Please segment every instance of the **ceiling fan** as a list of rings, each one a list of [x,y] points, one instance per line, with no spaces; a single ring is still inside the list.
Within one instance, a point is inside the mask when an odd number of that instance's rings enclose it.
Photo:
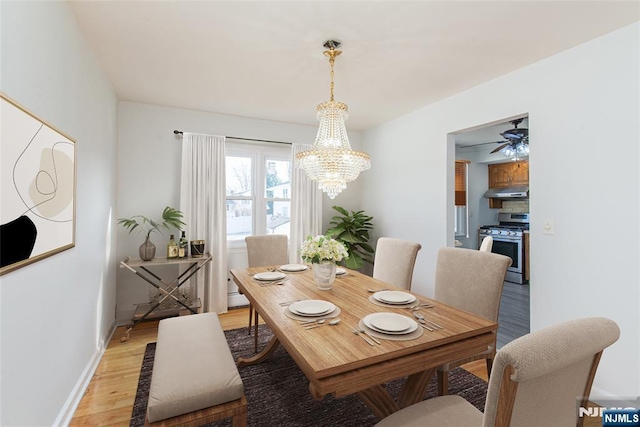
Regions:
[[[500,151],[508,157],[526,156],[529,152],[529,146],[528,129],[524,128],[518,128],[518,125],[523,121],[523,117],[510,122],[514,125],[514,128],[500,133],[504,140],[471,145],[468,147],[498,143],[499,144],[503,144],[490,152],[492,154]]]

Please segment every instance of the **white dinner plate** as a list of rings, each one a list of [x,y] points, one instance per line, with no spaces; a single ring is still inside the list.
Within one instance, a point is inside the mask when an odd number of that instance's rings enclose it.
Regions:
[[[319,316],[327,314],[335,310],[336,306],[328,301],[320,300],[302,300],[304,301],[299,301],[290,305],[289,310],[295,314],[303,316]]]
[[[382,291],[374,293],[373,297],[377,300],[384,303],[391,304],[407,304],[415,301],[416,297],[413,295],[405,292],[397,291]]]
[[[332,314],[337,310],[334,309],[330,309],[324,312],[316,314],[308,314],[292,311],[290,307],[289,306],[289,311],[295,315],[297,315],[303,317],[307,317],[312,318],[321,317]]]
[[[393,334],[407,334],[417,330],[418,324],[413,320],[406,316],[394,313],[374,313],[364,317],[363,322],[366,326],[380,333]]]
[[[283,273],[279,272],[262,272],[254,275],[253,278],[257,280],[266,281],[267,281],[283,279],[287,276]]]
[[[303,271],[308,269],[308,266],[303,264],[288,264],[280,266],[280,270],[284,271],[293,272],[298,272]]]
[[[339,267],[337,267],[336,270],[336,276],[346,275],[347,274],[347,270],[343,268]]]

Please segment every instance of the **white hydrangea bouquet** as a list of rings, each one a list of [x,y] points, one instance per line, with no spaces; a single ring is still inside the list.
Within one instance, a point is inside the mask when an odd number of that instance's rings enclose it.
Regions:
[[[339,262],[344,258],[348,256],[347,248],[340,242],[327,236],[319,235],[314,237],[310,236],[303,242],[300,254],[304,261],[317,264],[327,260],[335,263]]]

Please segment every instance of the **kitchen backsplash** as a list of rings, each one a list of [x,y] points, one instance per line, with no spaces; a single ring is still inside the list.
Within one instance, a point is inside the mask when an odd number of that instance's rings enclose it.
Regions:
[[[504,200],[502,203],[502,207],[499,212],[508,213],[529,213],[529,199],[526,200],[514,200],[510,201]]]

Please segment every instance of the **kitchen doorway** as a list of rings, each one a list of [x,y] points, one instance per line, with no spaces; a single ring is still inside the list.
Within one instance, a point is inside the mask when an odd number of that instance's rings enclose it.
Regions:
[[[521,151],[517,156],[508,157],[501,148],[515,147],[518,140],[525,140],[528,150],[528,132],[529,124],[528,115],[521,115],[455,132],[451,135],[455,142],[455,160],[459,171],[461,163],[466,164],[464,189],[466,193],[464,198],[458,193],[462,188],[459,181],[459,174],[455,172],[456,180],[454,202],[454,238],[455,246],[470,249],[478,249],[480,244],[478,230],[489,225],[500,225],[499,214],[511,213],[520,214],[529,213],[530,198],[521,197],[501,200],[497,203],[490,203],[488,198],[484,197],[489,189],[489,177],[490,169],[499,169],[489,165],[502,164],[507,168],[516,161],[528,163],[528,152]],[[498,348],[516,338],[530,332],[530,282],[526,281],[522,284],[507,281],[504,285],[500,309],[498,340]],[[523,250],[522,261],[526,262]],[[527,247],[527,260],[529,255]]]
[[[454,208],[454,212],[468,215],[468,233],[456,234],[454,239],[463,244],[460,246],[476,250],[479,246],[477,231],[480,226],[491,224],[498,224],[498,212],[529,212],[528,205],[531,200],[508,201],[504,207],[490,207],[488,199],[483,197],[489,188],[489,165],[496,164],[513,163],[513,157],[509,158],[500,152],[490,153],[496,149],[501,147],[508,141],[501,134],[514,128],[512,121],[516,119],[523,119],[517,126],[521,129],[528,129],[528,116],[524,115],[486,124],[453,133],[455,144],[455,161],[469,161],[466,179],[467,185],[467,203],[463,211],[457,201],[458,209]],[[528,156],[520,156],[517,160],[528,161]],[[457,197],[458,201],[462,198]]]

